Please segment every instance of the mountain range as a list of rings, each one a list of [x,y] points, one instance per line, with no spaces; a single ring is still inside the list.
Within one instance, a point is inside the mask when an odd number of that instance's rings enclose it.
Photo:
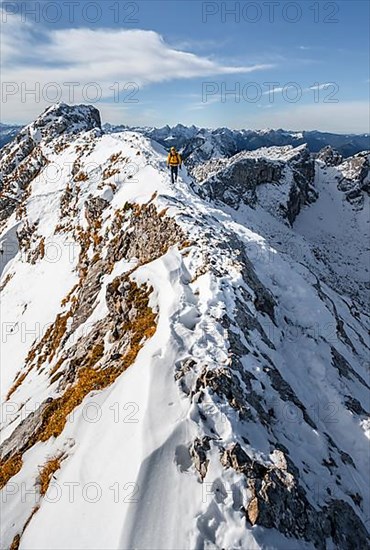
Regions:
[[[206,143],[211,143],[215,153],[230,156],[244,150],[254,150],[261,147],[291,145],[296,146],[306,143],[312,153],[318,152],[324,147],[329,145],[338,150],[341,155],[345,157],[351,156],[361,151],[370,149],[370,139],[369,134],[338,134],[315,131],[308,131],[294,132],[281,129],[273,130],[232,130],[228,128],[207,129],[194,126],[187,127],[181,124],[171,127],[167,125],[161,128],[147,127],[131,127],[123,125],[113,125],[106,122],[103,126],[105,133],[114,133],[129,130],[136,131],[159,142],[166,147],[175,146],[184,149],[185,155],[196,147],[201,147]],[[13,139],[23,127],[18,125],[6,125],[0,123],[0,148]]]

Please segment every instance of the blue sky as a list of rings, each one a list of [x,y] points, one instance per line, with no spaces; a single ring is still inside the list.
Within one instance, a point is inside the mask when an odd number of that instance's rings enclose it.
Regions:
[[[365,1],[239,1],[218,2],[155,0],[134,2],[116,1],[46,1],[1,2],[2,69],[1,122],[30,122],[46,107],[56,100],[91,103],[100,109],[104,122],[138,125],[191,124],[211,127],[313,129],[340,132],[369,132],[369,3]]]

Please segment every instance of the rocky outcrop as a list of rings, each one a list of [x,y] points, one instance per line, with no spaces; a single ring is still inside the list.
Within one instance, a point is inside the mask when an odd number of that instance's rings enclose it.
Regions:
[[[203,480],[207,473],[209,461],[207,454],[210,449],[210,437],[204,437],[202,438],[196,438],[190,447],[189,453],[193,463],[200,476],[200,479]]]
[[[338,189],[344,193],[347,200],[357,209],[363,208],[364,202],[364,194],[370,195],[370,151],[365,151],[347,159],[337,166],[338,174]]]
[[[332,500],[329,505],[323,506],[321,510],[315,509],[309,501],[305,491],[299,484],[299,474],[282,450],[276,449],[272,454],[273,462],[267,464],[257,460],[252,460],[242,448],[240,444],[236,443],[222,452],[220,460],[225,468],[232,468],[245,476],[246,483],[250,496],[245,506],[246,517],[252,525],[260,525],[266,528],[274,528],[289,537],[294,537],[311,542],[320,550],[327,550],[326,540],[331,537],[337,547],[346,550],[350,550],[355,547],[370,549],[370,544],[365,527],[352,508],[348,503],[342,500]]]
[[[148,305],[151,290],[145,286],[139,287],[126,275],[114,279],[106,290],[106,301],[109,313],[105,318],[95,323],[87,335],[82,336],[76,343],[65,352],[61,351],[61,356],[52,372],[51,383],[58,381],[58,395],[47,399],[22,421],[13,432],[0,446],[0,486],[5,483],[15,474],[14,467],[19,470],[22,466],[23,454],[40,441],[46,441],[51,437],[57,437],[63,431],[68,416],[83,400],[93,390],[97,391],[110,386],[119,375],[132,364],[145,341],[156,332],[156,315]],[[31,355],[30,370],[34,367],[34,358],[40,367],[52,357],[51,350],[53,331],[49,331]],[[110,349],[105,353],[105,337],[110,336]]]
[[[185,236],[180,227],[173,218],[166,217],[166,211],[158,212],[153,204],[142,205],[140,208],[130,204],[126,205],[128,229],[126,232],[118,232],[110,245],[107,257],[109,262],[117,261],[124,258],[136,259],[140,264],[152,261],[166,252],[170,246],[180,243],[185,241]]]
[[[275,213],[284,217],[292,224],[298,214],[302,205],[315,199],[315,192],[313,188],[314,172],[314,163],[306,146],[301,146],[294,149],[290,147],[263,149],[252,152],[242,152],[228,159],[213,160],[194,168],[193,174],[197,181],[199,194],[212,200],[220,201],[236,209],[243,203],[253,207],[258,203],[271,209],[266,203],[266,194],[259,195],[260,188],[265,184],[276,187],[276,193],[281,195],[274,207]]]
[[[278,184],[283,175],[283,164],[278,162],[274,163],[270,162],[266,159],[256,159],[246,158],[245,153],[231,158],[229,162],[220,159],[218,162],[212,161],[194,170],[194,174],[197,178],[202,172],[202,175],[211,174],[202,185],[201,190],[201,195],[208,195],[210,199],[222,201],[234,208],[238,208],[241,202],[251,205],[255,205],[257,201],[256,187],[264,183],[273,183]]]
[[[343,158],[341,154],[336,150],[334,149],[329,145],[318,151],[320,152],[316,155],[316,159],[324,163],[325,165],[330,166],[337,166],[342,163]]]

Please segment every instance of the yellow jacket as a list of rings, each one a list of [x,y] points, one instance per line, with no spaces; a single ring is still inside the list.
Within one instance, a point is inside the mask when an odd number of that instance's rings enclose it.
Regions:
[[[167,159],[167,166],[181,166],[182,162],[182,158],[180,154],[177,151],[173,154],[170,152]]]

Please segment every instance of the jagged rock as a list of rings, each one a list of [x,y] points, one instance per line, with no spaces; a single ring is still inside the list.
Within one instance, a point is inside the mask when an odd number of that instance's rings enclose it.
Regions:
[[[314,172],[314,162],[306,146],[301,146],[294,149],[290,146],[280,148],[274,147],[251,152],[245,151],[237,154],[229,159],[223,158],[209,161],[195,168],[193,174],[198,182],[198,193],[203,197],[221,201],[236,209],[243,203],[254,207],[258,201],[265,207],[266,194],[259,198],[258,191],[263,184],[269,184],[281,189],[280,210],[283,216],[292,224],[303,204],[315,200],[316,196],[313,188]],[[275,206],[275,213],[279,213]]]
[[[310,503],[303,488],[299,484],[299,478],[298,471],[290,472],[288,459],[281,450],[276,449],[272,454],[274,465],[268,465],[251,459],[237,442],[228,449],[222,451],[220,459],[222,465],[226,468],[232,468],[246,477],[246,483],[251,495],[245,507],[247,518],[252,525],[260,525],[266,528],[275,528],[288,537],[293,536],[313,543],[316,548],[323,550],[327,548],[326,539],[331,537],[338,547],[346,550],[350,550],[355,547],[370,548],[366,528],[348,503],[340,500],[333,500],[318,511]]]
[[[101,129],[100,111],[91,105],[79,105],[71,106],[64,103],[59,103],[49,107],[37,118],[35,122],[21,131],[16,138],[18,142],[22,142],[23,134],[28,132],[30,136],[36,143],[42,140],[45,144],[49,141],[62,134],[75,134],[82,131],[88,131],[94,129]]]
[[[210,370],[205,366],[197,379],[193,390],[192,395],[196,394],[200,391],[206,389],[210,389],[221,397],[225,397],[230,406],[238,411],[241,419],[245,420],[252,419],[253,417],[249,408],[245,401],[242,389],[238,377],[230,370],[225,368],[221,368]]]
[[[254,461],[252,461],[242,448],[239,443],[236,443],[228,449],[221,449],[221,456],[220,460],[222,465],[226,468],[232,468],[236,471],[244,474],[251,478],[264,476],[269,469],[262,464]]]
[[[192,371],[197,364],[197,363],[194,359],[190,358],[187,359],[182,361],[181,361],[177,367],[175,375],[175,380],[179,380],[184,377],[187,373]]]
[[[151,261],[165,253],[169,247],[185,240],[185,235],[174,219],[165,216],[158,213],[156,208],[152,203],[149,206],[140,208],[139,212],[131,217],[130,229],[125,242],[125,257],[138,259],[140,263]]]
[[[338,166],[339,176],[337,186],[339,190],[344,192],[347,200],[357,209],[362,209],[364,205],[364,193],[370,194],[370,152],[366,151],[346,159]]]
[[[216,171],[215,175],[208,177],[206,182],[202,185],[201,190],[202,194],[207,193],[211,199],[218,199],[237,209],[241,202],[248,204],[253,205],[257,202],[256,187],[263,183],[274,183],[278,184],[283,172],[283,165],[279,163],[274,164],[263,158],[259,159],[247,158],[242,158],[246,155],[242,153],[234,157],[232,157],[229,162],[223,160],[219,161],[221,165],[221,170]],[[206,173],[212,172],[212,166],[205,165],[203,168]]]
[[[193,173],[202,184],[199,190],[200,196],[207,196],[211,199],[220,200],[237,209],[242,201],[246,204],[255,205],[257,201],[256,188],[259,184],[270,182],[278,184],[282,176],[283,166],[281,163],[272,163],[263,158],[259,159],[250,158],[246,157],[247,153],[241,153],[230,159],[221,159],[217,161],[211,161],[200,167]]]
[[[329,145],[321,149],[318,154],[317,153],[316,159],[321,161],[328,166],[337,166],[342,163],[343,158],[341,154],[336,150],[334,149]]]
[[[104,210],[110,203],[104,199],[100,197],[93,197],[85,202],[85,215],[88,222],[90,226],[93,226],[97,221],[101,219],[101,216]]]
[[[128,219],[129,223],[124,233],[117,227],[117,235],[110,245],[107,256],[108,263],[112,263],[123,258],[137,259],[139,263],[146,263],[152,261],[165,253],[170,246],[181,243],[185,241],[185,236],[180,227],[173,218],[166,217],[164,212],[160,214],[153,204],[141,206],[131,212]]]
[[[354,548],[361,548],[369,550],[370,546],[369,536],[365,527],[359,519],[352,508],[348,503],[341,500],[334,500],[323,510],[330,528],[330,533],[334,542],[339,549],[350,550]]]
[[[272,387],[279,393],[281,400],[293,403],[297,408],[301,410],[304,419],[307,423],[310,426],[314,429],[318,429],[316,425],[307,412],[304,406],[299,399],[298,399],[290,385],[284,380],[279,371],[274,368],[266,368],[269,378],[270,376]]]
[[[82,281],[78,305],[74,315],[71,327],[71,332],[74,332],[80,325],[86,321],[93,311],[97,296],[101,288],[102,280],[107,271],[107,266],[105,261],[99,258],[98,257],[97,261],[93,261],[89,264],[86,277]]]
[[[52,399],[48,398],[34,411],[33,411],[16,427],[11,436],[1,443],[0,448],[0,459],[2,462],[16,455],[16,454],[25,452],[29,446],[29,442],[42,427],[43,421],[43,414],[47,409],[52,401]]]
[[[202,481],[206,477],[209,461],[207,457],[207,453],[210,449],[210,442],[211,438],[207,437],[200,438],[196,438],[190,447],[189,451],[193,462],[196,469],[199,473]]]
[[[335,347],[331,346],[332,362],[333,366],[339,371],[340,376],[344,377],[348,379],[355,378],[365,387],[370,390],[370,386],[351,366],[342,354],[341,355]]]
[[[349,410],[358,415],[363,415],[364,417],[369,416],[370,413],[364,409],[359,401],[355,398],[351,396],[346,396],[346,405]]]

